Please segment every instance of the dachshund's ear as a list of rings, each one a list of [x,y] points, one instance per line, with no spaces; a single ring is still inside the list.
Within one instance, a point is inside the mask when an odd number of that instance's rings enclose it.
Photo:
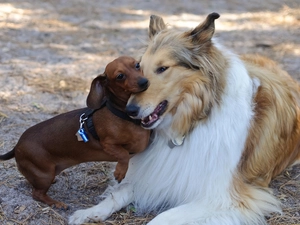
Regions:
[[[87,98],[86,103],[89,108],[94,109],[100,108],[105,95],[104,86],[106,83],[107,78],[105,74],[100,74],[102,75],[99,75],[93,80],[91,84],[90,91]]]

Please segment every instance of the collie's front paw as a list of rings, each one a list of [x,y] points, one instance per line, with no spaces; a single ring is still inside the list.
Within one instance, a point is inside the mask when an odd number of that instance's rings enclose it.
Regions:
[[[90,221],[97,222],[106,220],[104,219],[106,218],[102,218],[96,215],[98,214],[93,212],[87,209],[88,210],[79,210],[75,212],[72,216],[70,216],[69,220],[69,224],[72,225],[78,225],[89,222]]]

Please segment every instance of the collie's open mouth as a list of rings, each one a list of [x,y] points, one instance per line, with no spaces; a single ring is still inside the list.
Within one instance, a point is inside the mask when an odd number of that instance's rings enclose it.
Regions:
[[[155,122],[159,120],[160,116],[165,112],[167,108],[168,102],[169,101],[165,100],[160,103],[159,104],[151,114],[141,120],[141,125],[146,128],[149,127],[151,127]]]

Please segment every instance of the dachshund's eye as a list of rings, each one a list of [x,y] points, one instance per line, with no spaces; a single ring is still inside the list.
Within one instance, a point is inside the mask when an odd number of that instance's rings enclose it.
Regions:
[[[136,63],[135,66],[135,67],[138,71],[140,68],[140,63]]]
[[[169,67],[159,67],[156,71],[157,74],[160,74],[167,70]]]
[[[120,74],[115,78],[118,80],[122,80],[126,77],[125,76],[124,74]]]

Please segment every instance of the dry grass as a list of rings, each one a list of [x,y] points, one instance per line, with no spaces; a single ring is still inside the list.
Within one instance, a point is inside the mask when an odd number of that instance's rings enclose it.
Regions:
[[[80,91],[84,91],[87,89],[88,85],[88,81],[81,78],[76,77],[68,79],[62,79],[62,76],[59,74],[53,74],[50,81],[47,77],[42,76],[28,77],[26,79],[28,83],[29,86],[34,86],[37,90],[54,94],[61,92],[61,93],[66,92]]]
[[[0,3],[0,115],[0,150],[1,154],[11,149],[23,131],[32,125],[59,113],[84,106],[87,92],[92,78],[101,73],[108,62],[120,55],[134,55],[143,44],[138,40],[147,38],[149,15],[154,14],[163,16],[166,22],[181,28],[196,26],[206,14],[215,11],[221,13],[221,18],[216,22],[217,33],[224,44],[238,53],[260,53],[278,61],[293,77],[300,80],[300,5],[297,1],[275,0],[241,2],[237,0],[194,1],[161,1],[159,6],[150,1],[109,1],[105,2],[76,0],[65,1],[8,0],[4,3]],[[108,185],[111,165],[107,163],[87,163],[66,170],[58,176],[57,182],[51,186],[49,193],[51,197],[66,202],[71,208],[66,211],[52,209],[31,199],[31,188],[17,170],[14,160],[0,164],[0,224],[11,225],[66,224],[68,216],[78,209],[91,207],[100,201],[99,197]],[[268,220],[269,225],[300,225],[300,166],[295,166],[276,178],[271,185],[275,195],[280,199],[283,205],[283,215],[273,214]],[[131,206],[113,214],[106,222],[97,224],[142,225],[153,219],[154,215],[137,216]]]
[[[249,19],[253,22],[260,22],[267,23],[272,26],[300,26],[300,9],[298,8],[291,8],[287,6],[283,6],[283,8],[278,12],[262,12],[253,14],[249,13],[244,15],[249,15],[248,19]]]
[[[275,215],[268,219],[269,224],[272,225],[298,224],[300,224],[300,206],[299,202],[300,196],[300,165],[299,165],[286,170],[286,171],[277,177],[272,181],[271,187],[275,190],[275,194],[280,200],[283,204],[283,215]]]
[[[4,112],[3,114],[0,110],[0,125],[2,121],[6,118],[8,118],[8,117]]]

